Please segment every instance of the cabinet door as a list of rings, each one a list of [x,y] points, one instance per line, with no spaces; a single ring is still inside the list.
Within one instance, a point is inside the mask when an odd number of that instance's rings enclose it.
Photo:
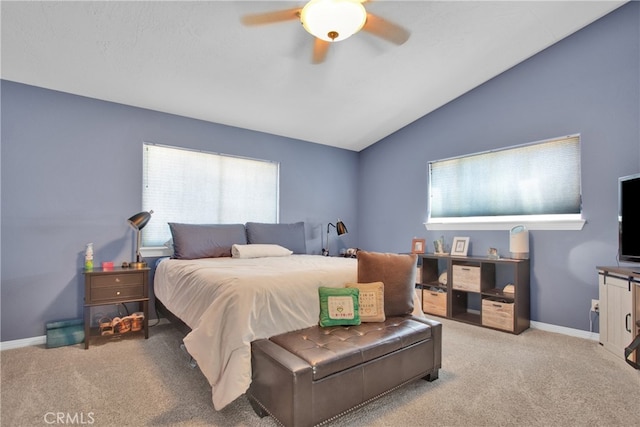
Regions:
[[[606,349],[621,357],[624,357],[624,349],[632,340],[632,330],[631,323],[633,316],[631,312],[632,305],[632,292],[630,291],[629,280],[609,275],[599,274],[600,308],[600,341]]]

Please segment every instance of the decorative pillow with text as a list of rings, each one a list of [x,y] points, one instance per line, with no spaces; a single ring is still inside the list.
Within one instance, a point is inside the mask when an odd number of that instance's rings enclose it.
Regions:
[[[348,288],[357,288],[359,291],[359,309],[361,322],[384,322],[386,318],[384,310],[384,286],[383,282],[374,282],[372,283],[349,283],[345,286]]]
[[[343,288],[319,287],[320,311],[320,316],[319,323],[321,327],[344,325],[359,325],[361,321],[359,313],[359,290],[356,288]]]

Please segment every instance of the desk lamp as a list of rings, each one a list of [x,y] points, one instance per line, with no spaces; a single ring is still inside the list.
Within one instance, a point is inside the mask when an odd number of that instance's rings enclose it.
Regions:
[[[146,225],[151,218],[151,214],[153,213],[153,209],[148,212],[141,212],[134,215],[128,219],[128,222],[134,230],[136,230],[137,235],[136,252],[136,261],[129,263],[129,267],[134,268],[146,268],[147,264],[142,258],[140,251],[141,241],[141,231]]]
[[[327,228],[327,236],[326,243],[327,247],[322,249],[322,253],[325,257],[330,255],[329,250],[329,237],[330,227],[332,227],[336,228],[336,231],[338,235],[342,235],[348,233],[348,231],[345,225],[339,218],[335,226],[333,223],[328,223]]]

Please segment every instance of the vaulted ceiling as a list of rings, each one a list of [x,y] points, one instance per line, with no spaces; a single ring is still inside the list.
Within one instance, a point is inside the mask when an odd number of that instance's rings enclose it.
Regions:
[[[248,27],[240,23],[243,15],[303,6],[304,1],[145,1],[69,2],[2,1],[2,51],[1,74],[3,79],[71,93],[356,151],[360,151],[589,24],[625,3],[621,1],[366,1],[367,11],[407,28],[412,34],[407,42],[399,46],[363,31],[344,41],[333,43],[323,64],[311,64],[313,37],[296,21]]]

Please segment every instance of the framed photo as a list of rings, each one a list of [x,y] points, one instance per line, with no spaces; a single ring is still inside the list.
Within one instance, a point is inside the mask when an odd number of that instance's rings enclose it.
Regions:
[[[469,237],[454,237],[452,246],[451,251],[451,256],[467,256],[468,249],[469,243]]]
[[[414,238],[412,241],[412,248],[411,253],[414,254],[421,254],[425,253],[425,239],[420,239]]]

